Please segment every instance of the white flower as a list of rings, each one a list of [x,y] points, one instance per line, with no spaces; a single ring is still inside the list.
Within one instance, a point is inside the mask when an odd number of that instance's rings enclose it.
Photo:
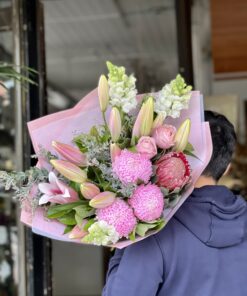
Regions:
[[[109,89],[110,105],[118,107],[122,109],[124,113],[128,113],[132,110],[136,108],[137,104],[136,96],[137,94],[136,86],[135,85],[136,79],[133,75],[127,76],[125,73],[125,68],[123,67],[118,67],[114,65],[109,62],[107,62],[107,64],[109,71],[108,79]]]
[[[110,244],[115,243],[119,240],[119,235],[114,226],[108,224],[107,222],[103,221],[98,221],[96,222],[90,226],[88,230],[89,234],[87,235],[83,238],[83,242],[90,243],[100,246],[101,245],[105,246]]]
[[[183,78],[179,75],[177,75],[176,79],[171,81],[170,84],[166,84],[158,94],[156,98],[155,103],[154,109],[157,114],[161,114],[165,117],[170,116],[174,118],[176,118],[180,116],[180,111],[188,108],[189,103],[191,96],[191,87],[186,85]]]

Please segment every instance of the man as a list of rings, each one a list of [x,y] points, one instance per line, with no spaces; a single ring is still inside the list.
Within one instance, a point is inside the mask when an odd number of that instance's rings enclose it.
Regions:
[[[236,142],[236,136],[232,124],[222,115],[208,111],[205,111],[205,120],[210,122],[213,145],[213,154],[209,164],[195,185],[195,189],[192,194],[177,212],[164,229],[157,234],[130,246],[123,250],[117,250],[110,262],[106,285],[103,292],[103,296],[229,296],[247,296],[247,204],[242,197],[236,196],[225,187],[216,185],[218,180],[229,169]]]

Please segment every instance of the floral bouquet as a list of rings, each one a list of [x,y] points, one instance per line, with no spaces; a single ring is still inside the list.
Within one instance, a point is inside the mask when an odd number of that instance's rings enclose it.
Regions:
[[[25,172],[0,172],[0,179],[4,184],[6,189],[14,189],[16,197],[22,202],[21,221],[32,227],[34,232],[51,238],[73,242],[117,247],[121,248],[144,238],[162,229],[193,190],[193,185],[206,166],[211,156],[211,139],[208,124],[203,122],[201,97],[198,91],[193,93],[180,74],[159,92],[137,96],[134,76],[125,74],[125,67],[118,67],[107,61],[108,73],[108,80],[103,74],[100,78],[97,91],[92,92],[71,109],[43,117],[28,124],[33,144],[38,160],[38,165]]]

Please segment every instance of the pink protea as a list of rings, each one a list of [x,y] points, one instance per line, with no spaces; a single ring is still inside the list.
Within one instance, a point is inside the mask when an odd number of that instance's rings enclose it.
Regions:
[[[129,234],[133,231],[135,227],[137,222],[135,217],[133,211],[126,202],[118,198],[114,203],[109,206],[105,208],[99,209],[96,212],[96,213],[98,220],[107,222],[110,225],[114,226],[120,237],[128,237]]]
[[[149,184],[147,185],[140,185],[135,191],[132,196],[129,200],[129,204],[130,204],[134,211],[135,216],[139,219],[145,222],[149,222],[154,220],[160,218],[164,208],[164,200],[163,195],[159,187],[153,184]]]
[[[152,174],[152,165],[151,161],[144,156],[139,153],[134,153],[124,149],[118,157],[116,157],[115,161],[113,164],[113,172],[115,173],[122,183],[126,184],[131,183],[136,183],[139,181],[143,181],[144,183],[148,183]]]
[[[156,182],[158,186],[164,187],[172,191],[173,190],[178,188],[180,189],[181,188],[189,182],[190,178],[191,170],[190,172],[190,167],[185,155],[181,152],[177,153],[176,152],[172,152],[165,155],[159,159],[156,163],[157,168],[156,172],[157,182]]]

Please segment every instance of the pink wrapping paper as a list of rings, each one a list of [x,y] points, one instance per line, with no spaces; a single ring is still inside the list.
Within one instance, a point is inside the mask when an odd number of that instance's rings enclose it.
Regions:
[[[94,125],[103,123],[98,101],[97,89],[95,89],[83,99],[73,108],[43,117],[28,123],[29,132],[36,154],[41,146],[50,151],[55,153],[51,145],[53,140],[59,141],[70,144],[74,136],[83,132],[89,132],[90,128]],[[201,174],[211,158],[212,151],[212,147],[210,131],[208,123],[203,122],[203,114],[202,97],[199,91],[193,91],[190,105],[188,110],[183,110],[179,119],[166,118],[166,123],[172,124],[177,127],[187,118],[191,118],[191,131],[189,140],[194,146],[196,155],[199,159],[188,157],[192,170],[192,183],[183,194],[177,205],[173,209],[164,209],[164,218],[167,223],[176,212],[193,190],[195,182]],[[70,240],[67,235],[63,235],[64,225],[54,220],[48,220],[44,215],[44,210],[38,207],[33,216],[27,202],[23,206],[21,214],[21,221],[31,227],[35,233],[54,239],[62,241],[67,241],[81,244],[80,240]],[[123,248],[135,242],[126,239],[114,245],[117,248]],[[38,166],[47,166],[47,164],[40,158]],[[135,241],[136,242],[145,238],[138,237]],[[148,236],[156,232],[149,232]]]

